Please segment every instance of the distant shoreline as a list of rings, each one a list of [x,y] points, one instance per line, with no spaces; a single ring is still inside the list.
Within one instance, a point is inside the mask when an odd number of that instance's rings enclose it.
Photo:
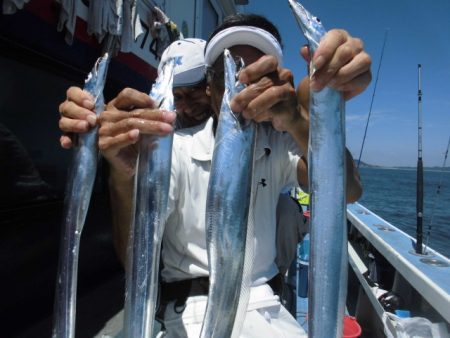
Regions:
[[[371,169],[377,169],[390,170],[409,171],[416,171],[416,167],[393,167],[373,166],[368,166],[364,167],[360,166],[360,168]],[[443,168],[445,169],[440,168],[432,167],[425,167],[423,168],[424,172],[441,172],[450,173],[450,168],[448,167]]]
[[[417,167],[401,166],[382,166],[369,164],[362,161],[361,162],[359,167],[362,168],[384,169],[397,170],[406,170],[415,171]],[[432,166],[434,167],[423,167],[424,171],[435,171],[439,172],[443,171],[446,172],[450,172],[450,167],[446,167],[442,168],[443,167]],[[355,164],[356,166],[357,164],[357,160],[354,160]]]

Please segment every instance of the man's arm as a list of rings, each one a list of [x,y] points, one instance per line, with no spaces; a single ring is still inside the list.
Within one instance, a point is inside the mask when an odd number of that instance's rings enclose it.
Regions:
[[[148,134],[161,136],[173,131],[172,124],[176,117],[176,113],[155,109],[153,102],[148,95],[129,88],[125,89],[107,105],[106,109],[98,119],[92,111],[93,105],[90,94],[77,87],[70,87],[67,92],[67,98],[59,107],[61,115],[59,123],[60,128],[64,133],[61,137],[60,142],[62,147],[69,148],[74,145],[70,134],[86,132],[94,125],[99,124],[98,139],[99,148],[103,156],[108,162],[110,169],[109,182],[113,229],[113,236],[114,244],[121,262],[125,263],[127,245],[132,217],[133,185],[137,154],[137,143],[141,134]]]
[[[315,66],[316,70],[311,80],[308,78],[303,79],[297,90],[298,108],[303,119],[309,122],[309,117],[310,87],[314,90],[320,90],[328,85],[342,92],[345,100],[347,100],[359,94],[366,89],[371,80],[371,71],[370,73],[371,60],[368,54],[364,51],[362,40],[351,37],[348,33],[342,30],[331,30],[321,42],[313,58],[312,62]],[[347,148],[345,152],[346,162],[346,191],[347,203],[352,203],[359,199],[362,194],[362,187],[359,173],[355,167],[353,157]],[[299,182],[305,184],[305,177],[307,180],[307,165],[304,159],[299,161],[298,170]],[[307,150],[307,135],[301,127],[297,129],[300,134],[297,137],[299,145],[304,151]],[[308,52],[306,47],[302,47],[301,53],[306,60],[308,60]]]
[[[120,260],[125,266],[127,249],[131,226],[133,206],[134,184],[134,178],[138,151],[137,144],[141,134],[148,134],[162,136],[173,131],[172,124],[176,117],[175,113],[156,109],[153,102],[147,94],[130,89],[125,89],[107,105],[107,109],[100,115],[99,141],[99,147],[103,155],[109,163],[110,167],[109,186],[113,228],[113,241]]]
[[[308,147],[309,123],[309,95],[310,81],[308,77],[305,77],[297,88],[297,97],[299,104],[299,115],[300,117],[297,122],[298,125],[293,128],[294,132],[290,133],[296,141],[303,153],[307,155]],[[353,158],[349,150],[345,149],[346,163],[346,191],[347,203],[351,203],[357,201],[360,197],[362,193],[362,187],[359,173],[354,164]],[[308,185],[308,169],[306,157],[301,157],[297,166],[297,177],[300,184],[306,188]]]
[[[307,154],[308,148],[309,118],[309,95],[310,85],[313,90],[319,91],[326,86],[330,86],[343,93],[346,100],[362,92],[369,85],[371,78],[370,70],[371,60],[369,56],[363,49],[362,41],[352,37],[346,32],[342,30],[331,30],[322,40],[312,60],[316,70],[311,79],[306,78],[301,81],[297,94],[293,86],[293,75],[289,70],[278,67],[278,63],[274,56],[265,55],[242,70],[239,77],[240,81],[249,85],[244,90],[233,98],[231,105],[232,111],[242,111],[244,117],[258,122],[270,120],[276,130],[289,132],[302,150],[303,154]],[[347,201],[352,202],[360,197],[362,189],[358,174],[352,160],[350,153],[346,151],[347,169]],[[298,163],[297,172],[300,186],[308,186],[306,158],[302,158]],[[308,58],[304,47],[301,51],[303,57]]]

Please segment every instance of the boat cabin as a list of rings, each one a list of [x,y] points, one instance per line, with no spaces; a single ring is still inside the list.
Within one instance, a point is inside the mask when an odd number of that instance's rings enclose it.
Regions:
[[[0,283],[1,287],[0,316],[3,320],[1,337],[50,337],[61,230],[65,188],[72,152],[61,148],[59,144],[58,105],[66,98],[66,90],[71,86],[82,86],[87,75],[102,52],[102,44],[87,32],[89,0],[76,0],[76,23],[71,41],[66,29],[60,32],[57,28],[62,4],[52,0],[31,0],[21,9],[15,8],[12,1],[3,1],[4,8],[13,8],[13,14],[0,13],[0,258]],[[77,337],[89,337],[94,335],[110,317],[123,307],[124,291],[124,273],[113,249],[107,185],[107,166],[100,160],[89,211],[82,235],[79,262],[76,331]],[[205,38],[227,15],[237,11],[237,5],[243,5],[246,1],[220,0],[170,0],[158,1],[142,0],[138,8],[143,32],[131,46],[131,51],[114,57],[111,63],[104,93],[106,102],[128,86],[148,93],[156,76],[158,61],[158,41],[151,35],[152,13],[155,5],[166,14],[184,36]]]

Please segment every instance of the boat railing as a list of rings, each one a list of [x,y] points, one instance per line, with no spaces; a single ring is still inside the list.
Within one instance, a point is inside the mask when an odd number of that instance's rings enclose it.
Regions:
[[[386,311],[386,305],[380,302],[380,296],[388,292],[398,297],[397,307],[410,312],[412,316],[424,317],[433,322],[445,322],[449,327],[450,319],[450,259],[427,247],[425,254],[421,255],[416,254],[414,249],[415,239],[383,219],[359,203],[349,204],[347,211],[347,217],[349,224],[349,262],[351,269],[349,277],[349,293],[350,307],[363,325],[365,321],[373,321],[373,314],[377,315],[379,325],[371,324],[374,331],[383,330],[383,318]],[[386,278],[383,283],[378,283],[370,277],[374,275],[382,276],[384,272]],[[375,254],[377,262],[384,261],[384,267],[377,267],[373,264]],[[360,285],[359,291],[355,293],[352,285]],[[375,272],[374,269],[386,270]]]

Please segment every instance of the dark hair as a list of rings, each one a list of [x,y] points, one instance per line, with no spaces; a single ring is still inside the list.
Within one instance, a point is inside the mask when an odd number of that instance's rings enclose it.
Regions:
[[[275,25],[266,18],[262,16],[256,14],[244,13],[238,13],[227,16],[224,20],[212,33],[209,37],[207,44],[215,35],[221,31],[230,27],[239,26],[251,26],[260,28],[265,30],[273,35],[278,41],[282,48],[282,40],[278,30]]]

